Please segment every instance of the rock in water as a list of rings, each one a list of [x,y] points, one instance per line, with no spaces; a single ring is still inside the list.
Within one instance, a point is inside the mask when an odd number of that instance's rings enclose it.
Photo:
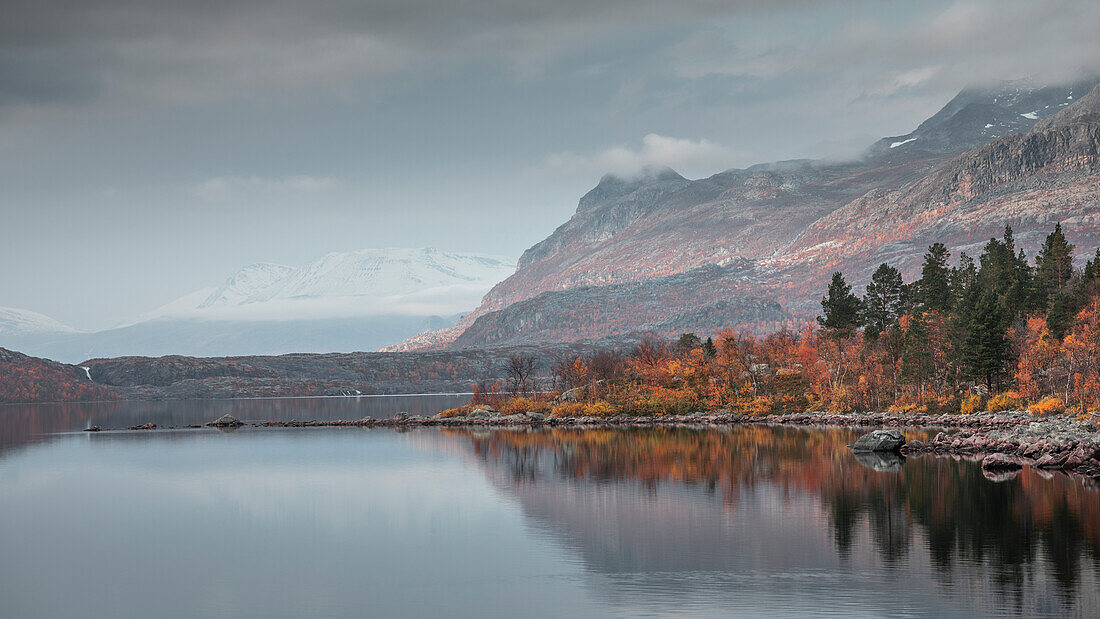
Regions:
[[[903,435],[897,430],[875,430],[858,438],[856,442],[848,447],[850,450],[856,452],[895,452],[899,451],[906,441]]]
[[[216,420],[206,424],[207,426],[218,427],[238,427],[244,425],[240,420],[228,414],[226,414]]]
[[[854,451],[853,454],[857,462],[866,467],[876,471],[885,472],[893,472],[900,471],[905,461],[905,457],[895,452],[873,451]]]
[[[983,459],[981,465],[983,470],[997,470],[1002,471],[1015,470],[1021,468],[1020,462],[1015,458],[1002,453],[995,453],[987,456]]]

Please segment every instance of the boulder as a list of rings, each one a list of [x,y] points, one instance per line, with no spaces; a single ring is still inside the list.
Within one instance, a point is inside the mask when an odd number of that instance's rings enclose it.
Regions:
[[[873,470],[883,472],[895,472],[900,470],[905,461],[905,457],[895,452],[885,451],[854,451],[853,455],[858,463]]]
[[[899,451],[906,441],[903,435],[897,430],[875,430],[858,438],[855,443],[849,446],[849,449],[855,452],[895,452]]]
[[[131,430],[152,430],[157,428],[156,423],[149,422],[142,424],[128,427]]]
[[[1013,456],[1001,453],[995,453],[987,456],[982,460],[981,464],[982,470],[994,470],[1003,471],[1020,469],[1022,465],[1018,459]]]
[[[565,402],[574,403],[578,401],[581,394],[582,389],[579,387],[565,391],[556,398],[558,402]]]
[[[85,429],[84,431],[89,432],[98,432],[102,430],[101,426],[96,425],[94,425],[90,427]]]
[[[527,418],[533,422],[539,423],[541,422],[545,422],[547,418],[545,414],[533,411],[529,411],[525,413]]]
[[[392,418],[395,421],[404,421],[410,418],[408,412],[399,412],[394,414]]]
[[[235,428],[244,425],[240,420],[228,414],[226,414],[214,421],[204,424],[212,427],[231,427]]]

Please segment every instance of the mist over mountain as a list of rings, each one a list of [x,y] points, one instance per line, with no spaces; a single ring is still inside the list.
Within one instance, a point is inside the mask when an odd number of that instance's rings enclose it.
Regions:
[[[513,272],[515,266],[505,257],[446,252],[434,249],[385,248],[332,253],[301,267],[262,263],[247,265],[218,285],[201,289],[112,329],[88,333],[77,332],[41,314],[15,309],[0,310],[0,344],[36,355],[73,363],[95,357],[180,354],[200,356],[279,354],[294,352],[349,352],[371,350],[400,341],[418,333],[450,326],[472,309],[491,286]]]

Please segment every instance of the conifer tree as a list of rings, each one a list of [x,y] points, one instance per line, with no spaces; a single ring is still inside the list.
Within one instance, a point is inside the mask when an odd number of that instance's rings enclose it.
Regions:
[[[902,335],[900,365],[900,377],[903,383],[915,385],[921,390],[931,376],[933,369],[933,360],[932,353],[929,349],[929,336],[927,324],[922,312],[909,317],[907,327]]]
[[[1009,344],[1006,335],[1006,323],[1004,311],[994,292],[986,291],[980,298],[975,306],[967,326],[962,352],[965,372],[969,378],[984,382],[991,392],[998,385],[1008,360]]]
[[[894,325],[900,316],[905,300],[905,288],[900,272],[895,268],[883,263],[875,271],[866,289],[862,304],[863,323],[865,327],[865,335],[872,339],[876,339],[881,334]]]
[[[949,252],[943,244],[937,242],[930,246],[924,257],[920,280],[916,283],[916,291],[918,303],[925,309],[945,313],[952,307],[951,274],[948,264]]]
[[[705,341],[702,346],[703,354],[706,359],[712,359],[716,357],[718,351],[716,346],[712,338],[708,337]]]
[[[1076,311],[1073,300],[1068,294],[1057,292],[1052,295],[1050,303],[1050,308],[1047,314],[1046,321],[1049,330],[1052,335],[1060,340],[1064,338],[1075,317]]]
[[[821,301],[823,316],[817,319],[821,327],[845,334],[849,334],[859,326],[859,319],[860,301],[852,292],[851,287],[840,272],[834,272],[825,297]]]
[[[1067,243],[1059,222],[1052,233],[1048,235],[1037,257],[1036,272],[1034,285],[1035,299],[1037,309],[1045,310],[1049,308],[1052,295],[1063,291],[1068,284],[1073,273],[1072,260],[1073,244]]]

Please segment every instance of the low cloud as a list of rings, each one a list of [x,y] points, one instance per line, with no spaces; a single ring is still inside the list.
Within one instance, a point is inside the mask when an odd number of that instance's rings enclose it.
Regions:
[[[226,176],[208,178],[190,187],[190,193],[201,200],[212,202],[221,202],[250,197],[260,194],[310,193],[327,191],[337,184],[334,178],[304,175],[273,178],[253,176],[246,177]]]
[[[671,137],[650,133],[643,138],[640,147],[620,145],[609,148],[593,155],[581,155],[570,152],[555,154],[546,158],[536,169],[537,173],[550,175],[585,173],[603,174],[610,173],[622,176],[632,176],[650,168],[668,167],[688,176],[698,176],[720,171],[728,167],[732,154],[730,150],[706,139],[694,140]]]

